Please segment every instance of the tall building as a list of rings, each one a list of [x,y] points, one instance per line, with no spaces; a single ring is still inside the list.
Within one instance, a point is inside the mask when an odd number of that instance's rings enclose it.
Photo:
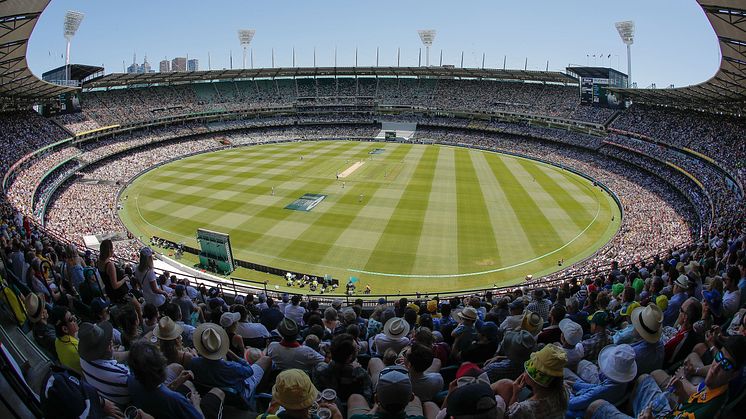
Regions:
[[[199,64],[198,59],[189,59],[187,63],[187,71],[198,71],[199,69]]]
[[[163,59],[165,60],[160,61],[159,66],[159,71],[162,72],[171,72],[170,61]]]
[[[185,57],[175,57],[171,62],[171,71],[177,72],[181,71],[182,72],[187,70],[186,61],[187,61]]]

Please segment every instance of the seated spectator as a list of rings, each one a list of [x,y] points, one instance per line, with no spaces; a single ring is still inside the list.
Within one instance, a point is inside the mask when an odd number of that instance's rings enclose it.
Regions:
[[[559,322],[565,318],[566,312],[565,308],[560,305],[556,305],[551,308],[549,315],[549,319],[550,325],[542,329],[542,330],[537,337],[537,343],[544,344],[559,342],[560,340],[561,331],[559,327]]]
[[[631,318],[634,340],[631,344],[636,354],[636,362],[639,374],[648,374],[654,370],[662,368],[664,359],[664,345],[660,338],[662,329],[663,313],[657,305],[650,303],[647,307],[637,307],[632,313]]]
[[[254,322],[250,322],[248,319],[249,313],[245,306],[235,306],[231,309],[240,314],[240,318],[235,333],[243,338],[245,346],[250,346],[262,349],[266,348],[266,339],[270,338],[271,334],[262,323]]]
[[[164,315],[169,317],[177,324],[181,327],[182,332],[181,336],[183,340],[187,346],[192,346],[192,337],[194,332],[196,328],[190,324],[185,323],[183,320],[182,310],[180,305],[173,303],[167,303],[164,310]]]
[[[635,353],[630,345],[608,345],[599,353],[598,362],[600,371],[591,383],[579,378],[568,383],[571,387],[571,393],[568,404],[568,417],[581,417],[590,404],[596,400],[605,400],[613,404],[621,402],[625,397],[628,383],[632,381],[637,375],[637,367],[635,361]]]
[[[509,310],[510,314],[500,325],[500,331],[513,330],[519,328],[523,320],[524,302],[522,298],[519,298],[509,304]]]
[[[304,320],[303,320],[306,309],[300,305],[301,299],[301,295],[294,295],[290,300],[290,304],[286,304],[284,308],[284,316],[292,319],[300,326],[304,326]]]
[[[498,328],[494,322],[488,321],[484,321],[478,331],[477,336],[477,340],[461,352],[461,361],[470,362],[481,364],[494,356],[498,348]],[[420,399],[425,400],[421,396]]]
[[[455,359],[460,360],[461,351],[467,348],[476,338],[476,334],[475,323],[478,317],[477,310],[470,306],[468,306],[456,314],[460,324],[451,332],[451,336],[454,340],[452,348],[452,354]]]
[[[665,386],[674,388],[674,392],[678,395],[679,402],[674,406],[670,404],[666,392],[662,390],[652,375],[641,375],[637,381],[637,386],[632,396],[632,413],[639,418],[667,417],[674,418],[706,418],[717,417],[726,402],[730,383],[739,378],[746,363],[746,337],[740,336],[726,338],[721,349],[716,355],[713,365],[708,371],[704,381],[698,386],[691,385],[679,375],[674,376]],[[587,412],[588,417],[601,418],[623,418],[627,417],[611,404],[605,401],[597,401],[590,406]]]
[[[541,316],[528,310],[527,309],[524,313],[520,327],[520,329],[528,331],[534,336],[538,336],[542,329],[543,325],[543,321]]]
[[[374,337],[372,347],[372,351],[376,354],[381,354],[385,353],[387,349],[391,349],[395,352],[398,353],[411,342],[407,336],[410,330],[409,324],[401,318],[397,317],[393,317],[384,324],[383,332]]]
[[[102,324],[100,323],[110,322],[110,303],[102,298],[96,298],[91,302],[90,307],[93,323]],[[113,331],[113,337],[112,337],[115,347],[121,346],[121,333],[116,327]]]
[[[413,344],[405,353],[403,366],[408,369],[413,391],[413,393],[422,401],[428,401],[433,400],[436,395],[443,387],[443,376],[439,373],[440,367],[440,361],[434,357],[432,348],[421,344]]]
[[[611,338],[606,328],[608,321],[608,314],[604,311],[596,311],[593,315],[589,317],[591,336],[581,342],[584,352],[584,359],[585,359],[594,363],[601,349],[611,343]]]
[[[283,318],[277,327],[278,332],[283,339],[279,342],[273,342],[268,345],[266,353],[272,360],[277,368],[282,370],[289,369],[300,369],[310,373],[315,366],[325,360],[323,355],[309,347],[301,345],[298,341],[299,329],[295,321],[289,318]]]
[[[177,391],[164,384],[166,377],[166,360],[154,344],[145,340],[134,342],[130,351],[129,362],[133,373],[128,380],[127,387],[131,396],[133,405],[157,418],[205,418],[209,419],[222,417],[224,393],[218,389],[212,389],[202,398],[198,392],[192,387],[185,385]],[[183,394],[188,394],[188,398]]]
[[[79,343],[76,337],[79,329],[77,317],[69,310],[63,306],[58,306],[53,309],[53,315],[55,327],[55,332],[57,337],[55,341],[55,351],[61,364],[64,366],[73,370],[78,374],[82,374],[82,370],[80,364],[80,358],[78,348]]]
[[[567,368],[575,369],[579,362],[583,358],[584,350],[581,341],[583,336],[583,332],[582,328],[579,324],[568,318],[566,318],[559,322],[559,327],[561,331],[560,340],[559,344],[555,343],[565,351],[567,358]]]
[[[269,330],[275,330],[284,317],[284,314],[280,311],[278,307],[275,303],[273,299],[268,297],[266,301],[267,308],[261,310],[260,315],[260,322]]]
[[[272,401],[270,405],[269,412],[275,414],[274,416],[262,415],[261,419],[272,418],[280,418],[303,419],[319,417],[311,413],[311,407],[330,409],[331,415],[331,419],[342,419],[342,415],[335,403],[329,403],[322,399],[317,405],[316,401],[319,395],[318,389],[314,386],[306,373],[297,369],[290,369],[281,372],[277,377],[274,385],[272,389]],[[275,413],[280,407],[285,410],[280,414]]]
[[[502,419],[505,412],[505,404],[501,397],[496,396],[489,384],[481,382],[475,381],[457,387],[450,391],[444,403],[444,407],[437,416],[438,419]]]
[[[225,329],[229,339],[229,349],[237,357],[242,358],[245,352],[245,348],[242,337],[235,333],[240,317],[240,313],[227,312],[222,314],[220,321],[221,326]]]
[[[134,273],[134,279],[139,284],[146,302],[152,304],[157,308],[161,307],[171,296],[158,282],[154,269],[153,262],[153,251],[148,247],[142,247],[139,253],[139,262]]]
[[[272,363],[269,357],[264,356],[250,366],[245,360],[238,358],[228,361],[223,358],[233,353],[228,350],[229,345],[228,336],[224,329],[214,323],[203,323],[196,328],[194,335],[194,344],[199,356],[192,359],[188,366],[194,375],[195,382],[210,387],[216,387],[231,395],[226,403],[242,408],[247,408],[249,401],[265,373],[271,368]]]
[[[25,303],[27,315],[29,320],[33,337],[35,342],[53,358],[56,358],[55,340],[56,338],[55,328],[48,324],[49,315],[44,302],[37,294],[31,292],[26,296]]]
[[[174,321],[168,316],[163,316],[154,330],[153,335],[157,338],[159,347],[161,351],[166,358],[169,364],[177,364],[187,368],[191,359],[198,355],[192,348],[188,349],[183,346],[183,333],[182,326]]]
[[[539,288],[532,291],[532,295],[533,299],[528,305],[526,309],[532,312],[539,314],[541,317],[543,322],[545,322],[549,319],[550,311],[552,307],[552,303],[550,300],[546,299],[545,290],[541,288]]]
[[[130,396],[126,386],[129,373],[128,367],[114,360],[113,341],[113,326],[108,322],[94,324],[85,322],[81,324],[78,334],[79,342],[80,365],[85,379],[103,396],[122,407],[126,406],[130,400]]]
[[[201,310],[187,294],[186,287],[182,284],[177,284],[175,287],[175,295],[170,302],[177,304],[181,310],[182,320],[186,323],[193,326],[197,320],[204,321]]]
[[[47,380],[43,385],[44,390],[41,394],[41,406],[43,417],[50,418],[76,419],[83,418],[124,418],[123,413],[113,402],[106,398],[102,397],[98,391],[79,375],[75,374],[73,371],[53,366],[52,371]],[[143,415],[142,419],[153,417]]]
[[[368,372],[356,363],[357,349],[353,337],[348,334],[340,334],[333,338],[330,348],[330,364],[318,363],[314,369],[312,376],[314,385],[319,389],[331,388],[335,390],[340,400],[346,401],[352,393],[362,395],[368,402],[372,401],[372,384]]]
[[[375,406],[371,409],[369,404],[363,396],[356,394],[351,395],[348,401],[348,419],[400,418],[415,419],[424,419],[422,402],[413,393],[411,380],[406,369],[399,366],[392,366],[383,369],[376,375],[375,394]]]
[[[694,325],[701,317],[702,307],[700,302],[696,298],[692,297],[684,301],[681,306],[679,316],[675,323],[679,325],[677,332],[669,340],[665,342],[664,348],[665,352],[664,363],[665,368],[679,362],[684,360],[687,356],[702,339],[694,329]]]
[[[501,379],[515,379],[519,377],[524,370],[524,363],[528,360],[536,345],[535,337],[527,331],[523,330],[515,331],[511,330],[506,332],[501,344],[500,352],[502,355],[493,358],[485,362],[484,371],[488,376],[491,382],[495,382]]]
[[[673,296],[668,300],[668,304],[664,312],[664,317],[663,326],[674,326],[674,323],[679,315],[679,312],[683,304],[688,297],[687,291],[689,288],[689,280],[686,275],[680,274],[672,284]]]
[[[723,311],[723,316],[727,318],[733,315],[738,311],[741,299],[739,284],[741,277],[740,271],[737,266],[732,266],[727,269],[724,279],[724,286],[725,292],[722,299]]]

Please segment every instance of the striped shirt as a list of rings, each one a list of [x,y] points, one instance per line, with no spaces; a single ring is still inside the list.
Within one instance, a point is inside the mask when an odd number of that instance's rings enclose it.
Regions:
[[[90,362],[81,358],[80,362],[83,373],[88,383],[94,387],[104,397],[110,400],[120,406],[127,406],[130,402],[130,396],[127,384],[127,380],[129,373],[128,367],[119,363],[115,360],[95,360]]]

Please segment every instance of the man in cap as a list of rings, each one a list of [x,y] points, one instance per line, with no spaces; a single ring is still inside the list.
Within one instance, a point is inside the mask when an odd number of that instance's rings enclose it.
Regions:
[[[472,382],[472,383],[461,385],[449,393],[445,403],[445,414],[444,418],[457,419],[499,419],[503,417],[505,410],[505,404],[501,397],[496,397],[492,389],[489,384],[477,381]]]
[[[673,295],[668,301],[668,305],[664,312],[663,326],[673,326],[679,314],[679,312],[683,304],[688,299],[687,291],[689,288],[689,280],[686,275],[681,274],[672,283]]]
[[[523,319],[524,303],[523,298],[518,298],[509,304],[509,309],[510,315],[501,323],[499,328],[501,331],[512,330],[519,328]]]
[[[468,347],[462,351],[462,361],[468,361],[480,364],[494,356],[498,348],[499,343],[498,338],[498,327],[493,321],[485,321],[478,329],[477,339]]]
[[[348,419],[398,418],[417,419],[424,419],[422,402],[413,394],[411,381],[407,370],[400,366],[393,366],[382,369],[378,374],[375,389],[375,406],[371,409],[366,400],[361,396],[353,393],[348,400]]]
[[[127,387],[127,381],[129,373],[129,368],[115,360],[113,356],[113,326],[106,321],[99,324],[87,323],[82,323],[78,332],[80,361],[83,374],[88,382],[105,397],[122,407],[126,406],[131,399]]]
[[[631,398],[632,404],[632,412],[635,417],[649,419],[660,417],[693,418],[731,417],[739,417],[734,412],[722,411],[728,397],[730,384],[741,376],[746,362],[746,336],[726,337],[721,348],[716,354],[715,359],[706,374],[705,380],[696,387],[678,374],[663,385],[667,388],[672,386],[679,401],[674,407],[669,404],[667,394],[652,375],[643,374],[638,378],[636,388]],[[607,401],[597,401],[590,405],[586,413],[587,417],[610,418],[623,418],[627,417]]]
[[[598,362],[600,372],[593,382],[588,382],[580,378],[567,381],[571,388],[571,393],[568,405],[568,414],[574,417],[581,417],[589,405],[596,400],[606,400],[614,404],[621,402],[624,398],[629,383],[637,376],[637,368],[635,360],[635,352],[629,344],[607,346],[599,353]]]
[[[222,389],[229,389],[241,399],[239,400],[230,400],[240,407],[246,408],[249,400],[265,373],[271,368],[272,362],[269,357],[263,356],[251,366],[245,360],[238,358],[228,361],[223,358],[230,353],[228,336],[224,329],[217,324],[209,323],[203,323],[198,326],[193,335],[193,343],[200,356],[192,358],[187,367],[193,372],[196,382],[211,387],[216,387]]]
[[[594,362],[602,348],[611,343],[611,338],[607,330],[609,319],[608,313],[600,310],[587,318],[590,323],[591,336],[581,342],[584,350],[584,359]]]
[[[298,342],[299,329],[297,323],[290,318],[286,317],[278,324],[277,330],[283,339],[279,342],[273,342],[268,345],[266,353],[272,360],[278,369],[289,369],[294,368],[309,372],[320,362],[324,362],[325,358],[319,353],[310,347],[302,345]]]
[[[568,318],[566,318],[559,322],[559,327],[561,331],[560,342],[554,344],[559,346],[565,351],[567,358],[567,368],[571,369],[575,369],[580,360],[583,358],[584,352],[583,346],[580,343],[583,336],[583,329],[579,324]]]
[[[532,334],[524,330],[509,330],[505,334],[501,344],[500,352],[502,355],[495,357],[490,360],[486,361],[483,371],[488,375],[491,382],[495,382],[501,379],[506,379],[515,380],[523,371],[524,367],[524,363],[529,357],[536,345],[536,339]]]

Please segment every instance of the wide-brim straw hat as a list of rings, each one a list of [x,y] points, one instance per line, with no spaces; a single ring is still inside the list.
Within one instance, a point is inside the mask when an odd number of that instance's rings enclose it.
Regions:
[[[644,307],[639,307],[633,310],[630,316],[634,328],[641,337],[646,341],[652,343],[657,343],[660,339],[662,329],[663,313],[658,305],[654,304],[649,304]]]
[[[221,326],[213,323],[201,323],[196,329],[193,334],[193,344],[199,355],[207,359],[216,360],[222,359],[227,354],[229,347],[229,341],[227,333]]]
[[[155,327],[153,333],[158,339],[163,340],[175,340],[181,335],[183,331],[183,327],[175,322],[168,316],[163,316]]]
[[[384,326],[383,331],[385,335],[393,339],[398,339],[405,336],[410,332],[410,326],[403,318],[395,317],[388,320]]]

